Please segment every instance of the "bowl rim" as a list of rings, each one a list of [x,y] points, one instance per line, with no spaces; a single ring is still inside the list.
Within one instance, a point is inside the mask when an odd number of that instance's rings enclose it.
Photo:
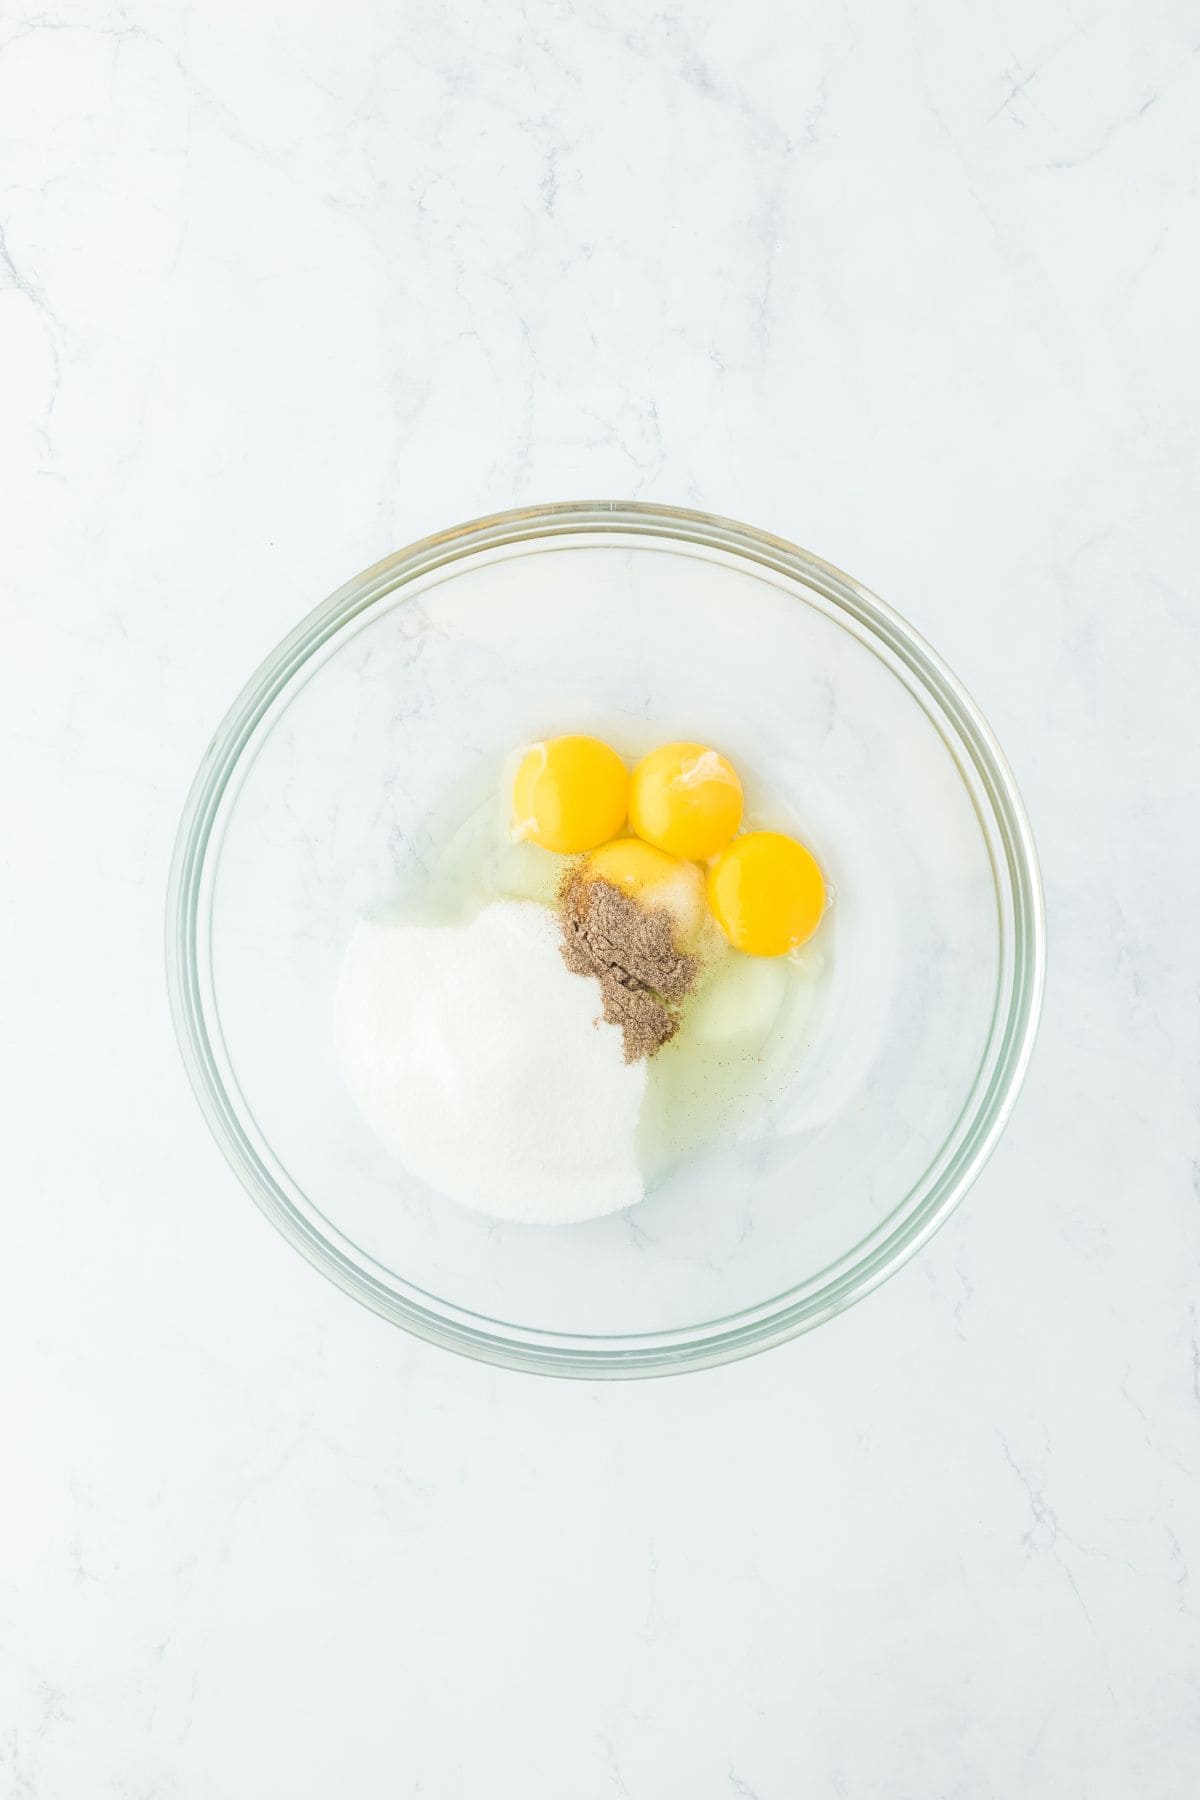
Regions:
[[[174,1029],[189,1080],[216,1143],[251,1196],[284,1237],[345,1293],[426,1341],[494,1365],[532,1372],[588,1378],[660,1375],[715,1366],[763,1351],[832,1318],[882,1283],[922,1247],[953,1211],[987,1162],[1012,1112],[1032,1056],[1045,991],[1046,933],[1043,890],[1031,827],[1009,764],[976,703],[931,646],[892,608],[842,570],[782,538],[723,516],[657,503],[607,500],[532,505],[485,516],[415,541],[355,576],[309,613],[260,664],[230,706],[201,761],[185,802],[172,854],[166,905],[167,986]],[[953,744],[938,717],[926,712],[957,763],[965,750],[987,794],[1012,888],[1011,976],[1007,996],[1000,991],[981,1071],[997,1045],[995,1060],[960,1143],[918,1204],[890,1229],[898,1211],[938,1165],[946,1144],[880,1227],[819,1276],[729,1317],[663,1332],[595,1337],[528,1329],[472,1315],[446,1301],[442,1313],[400,1295],[329,1241],[293,1203],[260,1159],[219,1076],[204,1018],[195,938],[205,857],[222,797],[265,713],[309,658],[350,620],[418,578],[470,555],[535,538],[584,536],[608,532],[662,538],[755,561],[816,591],[906,666],[954,729]],[[952,1144],[979,1086],[978,1081],[945,1143]],[[810,1294],[804,1287],[831,1275]]]

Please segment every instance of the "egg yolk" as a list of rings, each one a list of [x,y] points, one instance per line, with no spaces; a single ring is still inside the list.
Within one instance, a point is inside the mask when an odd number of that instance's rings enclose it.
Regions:
[[[581,735],[568,735],[536,743],[523,753],[513,780],[511,837],[516,841],[531,841],[548,850],[563,854],[573,854],[593,849],[616,835],[626,821],[630,776],[616,751],[598,739]]]
[[[711,911],[730,943],[738,950],[761,957],[780,956],[804,943],[816,931],[825,910],[826,894],[822,872],[810,852],[796,840],[775,832],[753,832],[734,840],[708,871],[708,900]]]
[[[629,821],[637,835],[659,849],[679,857],[699,861],[714,857],[729,841],[740,823],[743,806],[742,784],[730,763],[715,750],[698,743],[677,742],[661,747],[639,761],[630,780]]]
[[[636,838],[628,837],[615,840],[594,851],[588,859],[587,868],[589,873],[620,888],[631,896],[640,897],[675,878],[683,866],[679,860]]]
[[[695,864],[672,856],[636,838],[627,837],[616,840],[595,851],[587,858],[585,866],[588,875],[608,882],[648,907],[664,909],[672,914],[679,943],[690,948],[703,926],[705,903],[704,874]]]

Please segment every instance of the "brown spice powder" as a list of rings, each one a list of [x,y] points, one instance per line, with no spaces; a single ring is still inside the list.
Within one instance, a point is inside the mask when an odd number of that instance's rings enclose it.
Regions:
[[[675,1035],[679,1024],[676,1008],[695,982],[699,961],[677,949],[670,912],[643,906],[610,882],[589,877],[579,864],[566,874],[559,891],[564,959],[571,972],[595,976],[600,981],[605,1019],[622,1028],[626,1062],[650,1056]]]

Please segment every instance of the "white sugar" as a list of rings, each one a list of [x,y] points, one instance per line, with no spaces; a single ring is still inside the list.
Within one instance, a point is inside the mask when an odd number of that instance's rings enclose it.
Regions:
[[[558,922],[545,906],[504,900],[488,906],[465,927],[360,924],[348,948],[336,1000],[336,1041],[347,1084],[369,1125],[409,1170],[449,1197],[499,1218],[544,1223],[573,1222],[609,1213],[641,1200],[644,1186],[633,1143],[647,1080],[646,1063],[625,1064],[620,1030],[602,1019],[599,983],[568,971],[560,956]]]

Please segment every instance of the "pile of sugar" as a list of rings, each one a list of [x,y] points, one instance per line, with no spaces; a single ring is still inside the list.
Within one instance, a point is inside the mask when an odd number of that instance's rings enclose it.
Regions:
[[[647,1079],[645,1062],[626,1063],[621,1030],[603,1019],[599,981],[569,972],[562,959],[559,923],[550,910],[531,902],[506,901],[489,905],[466,927],[360,924],[348,947],[336,997],[335,1040],[348,1088],[374,1131],[413,1173],[451,1198],[502,1219],[546,1223],[578,1222],[635,1204],[645,1192],[633,1142]]]

